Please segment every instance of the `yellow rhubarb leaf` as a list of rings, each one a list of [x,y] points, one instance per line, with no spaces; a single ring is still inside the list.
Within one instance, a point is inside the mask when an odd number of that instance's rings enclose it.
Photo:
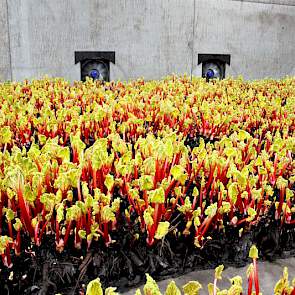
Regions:
[[[202,289],[202,285],[197,281],[189,281],[188,283],[183,286],[184,295],[199,295],[199,290]]]
[[[249,252],[249,257],[253,259],[258,259],[258,250],[256,246],[254,245],[252,245]]]
[[[165,292],[165,295],[181,295],[181,293],[175,282],[175,281],[172,280],[168,285]]]
[[[155,239],[161,239],[168,233],[170,224],[168,221],[164,221],[166,222],[159,222],[155,236]]]
[[[161,293],[157,284],[153,278],[148,274],[146,274],[146,280],[147,280],[145,285],[143,289],[144,293],[144,295],[161,295]]]
[[[86,295],[103,295],[103,291],[101,285],[100,279],[98,277],[97,279],[90,281],[88,285],[87,286]]]
[[[221,265],[215,268],[215,279],[221,280],[222,278],[221,276],[224,269],[224,265]]]

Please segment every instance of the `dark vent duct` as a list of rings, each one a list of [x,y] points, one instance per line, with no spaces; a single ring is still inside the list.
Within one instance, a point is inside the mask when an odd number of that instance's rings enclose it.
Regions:
[[[87,76],[95,80],[108,81],[110,80],[110,62],[115,63],[115,52],[89,51],[76,51],[75,54],[75,63],[80,62],[81,70],[81,80],[85,82]]]
[[[202,77],[206,78],[207,82],[208,81],[212,79],[224,79],[225,77],[225,72],[226,64],[230,65],[230,55],[220,54],[198,54],[198,64],[202,63]]]

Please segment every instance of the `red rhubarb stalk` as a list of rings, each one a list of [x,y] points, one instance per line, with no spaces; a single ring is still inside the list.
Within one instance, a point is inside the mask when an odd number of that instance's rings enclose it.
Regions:
[[[253,279],[253,273],[251,272],[250,276],[249,274],[248,283],[248,295],[252,295],[252,291]]]
[[[27,229],[31,237],[34,237],[34,230],[31,224],[31,220],[29,212],[28,213],[29,209],[28,210],[27,206],[23,197],[23,193],[21,189],[19,188],[18,187],[17,193],[20,206],[21,215],[24,221],[26,229]]]
[[[64,244],[65,246],[68,240],[71,229],[72,224],[72,220],[70,220],[67,226],[65,235],[64,240]]]
[[[257,263],[256,259],[253,259],[254,271],[254,281],[255,285],[256,295],[259,295],[260,291],[259,293],[259,286],[258,271]]]

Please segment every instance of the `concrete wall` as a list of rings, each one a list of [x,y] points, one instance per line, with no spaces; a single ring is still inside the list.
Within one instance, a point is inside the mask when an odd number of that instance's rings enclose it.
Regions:
[[[5,80],[11,79],[11,73],[10,58],[9,37],[8,19],[7,16],[7,4],[6,0],[0,0],[0,81]]]
[[[251,79],[269,77],[277,78],[287,75],[295,75],[295,0],[293,0],[294,6],[253,3],[246,1],[210,1],[202,0],[197,2],[197,13],[195,25],[196,30],[194,55],[196,60],[198,52],[209,52],[217,50],[223,53],[231,53],[232,61],[227,73],[233,75],[237,75],[241,74],[247,78]]]
[[[53,76],[62,76],[71,80],[80,79],[80,66],[74,64],[74,50],[111,50],[116,52],[116,64],[111,66],[111,78],[123,80],[143,76],[147,79],[155,79],[173,73],[189,73],[200,74],[200,68],[197,64],[197,53],[228,53],[232,55],[232,64],[227,70],[227,75],[242,75],[246,78],[280,77],[288,74],[295,75],[295,0],[179,0],[112,0],[6,0],[0,0],[0,8],[5,8],[6,1],[8,5],[8,21],[5,21],[5,9],[0,9],[0,14],[4,27],[0,29],[0,43],[4,39],[9,41],[0,46],[0,54],[5,53],[0,59],[0,69],[4,67],[5,78],[9,78],[10,70],[14,80],[21,80],[25,78],[40,77],[46,74]]]

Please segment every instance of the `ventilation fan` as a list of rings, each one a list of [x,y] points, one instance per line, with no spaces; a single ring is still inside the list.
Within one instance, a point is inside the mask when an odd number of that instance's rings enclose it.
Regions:
[[[203,65],[204,76],[207,80],[217,78],[217,79],[221,79],[222,77],[222,70],[217,63],[212,62],[208,62]]]
[[[208,81],[212,79],[224,79],[225,77],[225,66],[226,64],[230,65],[230,55],[218,54],[199,54],[198,57],[198,64],[202,63],[202,77],[206,78],[207,82]]]
[[[75,63],[80,62],[81,66],[81,81],[85,81],[87,76],[93,79],[93,80],[108,81],[110,80],[110,62],[115,63],[115,52],[102,52],[96,51],[91,52],[87,51],[87,52],[80,51],[75,53]]]
[[[81,63],[81,80],[84,81],[86,80],[86,77],[90,77],[94,80],[109,81],[110,77],[109,72],[109,67],[104,61],[100,60],[85,60],[87,61]]]

